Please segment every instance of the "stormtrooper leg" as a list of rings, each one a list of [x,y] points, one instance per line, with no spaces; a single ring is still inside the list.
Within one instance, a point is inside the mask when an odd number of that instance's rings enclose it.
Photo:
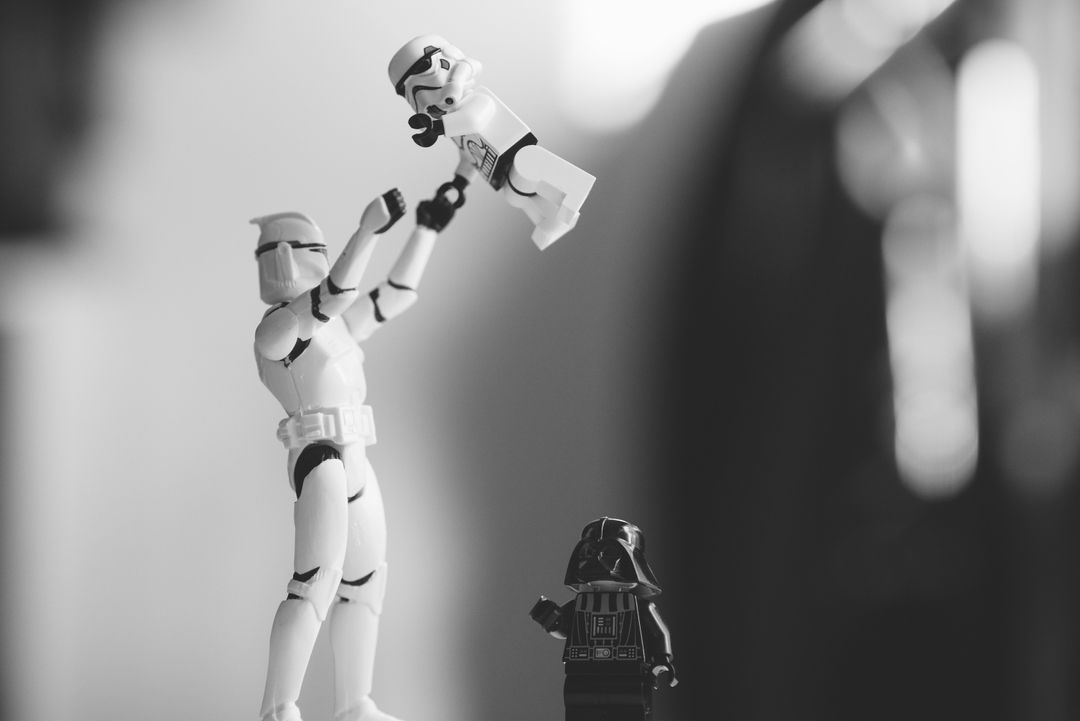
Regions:
[[[516,153],[507,184],[520,198],[510,203],[526,211],[536,226],[532,239],[542,250],[575,226],[580,214],[580,210],[595,181],[595,177],[538,145],[523,147]],[[532,212],[527,208],[528,204],[533,206]],[[542,216],[542,220],[537,218],[537,213]],[[541,199],[547,203],[535,202]]]
[[[338,599],[331,612],[330,635],[334,658],[335,678],[335,721],[398,721],[393,717],[380,711],[371,698],[378,627],[387,581],[385,520],[381,495],[375,475],[368,464],[366,481],[362,494],[349,503],[349,533],[344,575],[338,590]]]
[[[515,192],[513,187],[508,184],[503,187],[502,191],[508,204],[523,211],[534,225],[539,225],[547,218],[556,216],[557,208],[552,202],[537,194],[526,195]]]
[[[534,243],[541,251],[570,230],[575,226],[580,214],[576,214],[569,222],[564,222],[558,219],[558,208],[549,200],[537,194],[527,195],[517,194],[513,188],[508,184],[503,187],[502,191],[508,204],[523,211],[534,225],[534,229],[531,237]]]
[[[296,705],[316,637],[332,601],[334,592],[341,579],[347,533],[346,479],[344,467],[337,452],[330,446],[309,446],[299,455],[293,480],[299,496],[294,506],[295,539],[294,574],[288,585],[288,596],[279,606],[272,626],[266,687],[260,713],[263,721],[302,721]]]

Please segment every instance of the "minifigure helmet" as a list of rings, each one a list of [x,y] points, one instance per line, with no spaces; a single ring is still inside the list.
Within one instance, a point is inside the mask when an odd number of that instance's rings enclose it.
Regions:
[[[311,218],[302,213],[294,212],[283,212],[255,218],[249,221],[261,227],[255,254],[259,265],[260,297],[268,304],[290,301],[319,283],[329,272],[326,245],[321,231]]]
[[[440,35],[426,34],[412,39],[399,49],[393,56],[389,64],[388,71],[390,81],[399,95],[405,96],[405,82],[409,77],[426,72],[431,68],[433,56],[440,52],[455,59],[464,59],[464,54]]]
[[[603,517],[589,523],[584,527],[580,540],[572,552],[564,582],[569,587],[579,592],[587,591],[589,582],[596,581],[609,581],[632,584],[631,592],[640,597],[647,598],[659,595],[661,591],[655,576],[645,559],[644,536],[640,528],[633,524],[617,518]]]
[[[453,104],[460,101],[463,94],[471,84],[472,79],[480,73],[481,63],[474,59],[466,57],[462,51],[439,35],[427,34],[412,39],[398,50],[391,59],[388,68],[388,76],[396,91],[419,113],[421,108],[416,107],[415,99],[407,94],[407,81],[415,76],[423,76],[425,86],[442,88],[444,94],[452,98],[447,104]]]

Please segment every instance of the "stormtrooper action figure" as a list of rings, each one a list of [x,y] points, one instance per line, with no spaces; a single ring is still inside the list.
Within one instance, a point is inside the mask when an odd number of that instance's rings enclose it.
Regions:
[[[308,216],[290,211],[253,219],[260,229],[256,252],[262,300],[271,305],[256,329],[254,346],[259,377],[287,412],[276,433],[288,451],[287,472],[296,497],[294,572],[274,619],[270,638],[269,663],[261,714],[261,721],[302,721],[296,702],[321,623],[329,616],[329,634],[334,657],[335,721],[397,721],[377,708],[370,696],[379,616],[386,588],[386,528],[381,494],[365,448],[376,440],[371,408],[363,404],[366,388],[359,343],[415,302],[417,288],[438,234],[453,217],[454,207],[443,198],[419,203],[416,226],[387,279],[364,296],[357,288],[379,236],[405,215],[405,202],[396,188],[373,200],[363,212],[359,226],[331,268],[321,231]]]
[[[391,59],[388,70],[390,81],[415,113],[409,120],[409,126],[419,131],[412,136],[417,145],[429,148],[441,134],[450,137],[459,150],[460,160],[453,180],[440,187],[440,195],[449,194],[451,187],[458,192],[456,207],[464,203],[464,189],[479,174],[513,206],[524,211],[534,225],[532,239],[541,251],[575,226],[582,206],[595,180],[593,176],[540,146],[529,128],[486,87],[474,84],[482,66],[477,60],[469,58],[439,35],[423,35],[409,41]]]

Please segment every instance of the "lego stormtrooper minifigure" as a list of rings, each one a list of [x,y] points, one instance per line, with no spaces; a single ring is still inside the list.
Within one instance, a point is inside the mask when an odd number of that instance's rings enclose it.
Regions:
[[[638,526],[616,518],[602,517],[586,525],[569,561],[564,583],[577,593],[574,599],[561,606],[541,596],[529,614],[552,636],[566,640],[563,657],[565,672],[564,697],[566,721],[649,721],[652,717],[652,691],[662,685],[674,686],[677,682],[673,665],[670,635],[652,599],[662,593],[644,554],[644,536]]]
[[[372,411],[364,402],[366,388],[359,342],[412,305],[437,235],[453,217],[454,209],[444,198],[422,202],[417,209],[417,225],[387,279],[364,296],[357,289],[378,237],[405,214],[405,202],[396,188],[371,202],[363,212],[359,227],[331,268],[321,230],[302,213],[279,213],[252,220],[260,229],[257,247],[261,300],[271,305],[255,332],[255,353],[259,376],[287,412],[276,433],[288,451],[287,472],[297,499],[294,508],[295,538],[294,573],[272,624],[266,685],[261,711],[261,721],[302,721],[296,703],[318,631],[327,616],[335,669],[335,721],[396,721],[376,707],[370,696],[378,625],[386,586],[386,530],[381,492],[365,450],[375,439]]]
[[[414,113],[408,124],[419,132],[413,135],[414,142],[423,147],[432,146],[441,134],[450,137],[459,150],[460,160],[453,180],[440,188],[440,194],[449,194],[451,188],[457,189],[457,206],[464,202],[464,189],[479,174],[513,206],[522,209],[534,225],[532,240],[542,250],[575,226],[582,206],[595,180],[593,176],[540,146],[529,128],[486,87],[474,84],[482,66],[438,35],[422,35],[408,42],[391,58],[388,73],[397,93],[407,100]]]

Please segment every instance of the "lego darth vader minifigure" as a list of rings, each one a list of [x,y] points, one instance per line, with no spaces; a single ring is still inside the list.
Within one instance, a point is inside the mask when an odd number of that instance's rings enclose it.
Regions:
[[[541,596],[529,615],[554,637],[567,640],[563,656],[566,678],[564,687],[565,721],[650,721],[652,712],[652,692],[662,685],[677,685],[669,633],[652,599],[662,592],[644,556],[644,535],[635,524],[605,516],[586,525],[569,561],[564,583],[577,593],[574,599],[561,606]]]

